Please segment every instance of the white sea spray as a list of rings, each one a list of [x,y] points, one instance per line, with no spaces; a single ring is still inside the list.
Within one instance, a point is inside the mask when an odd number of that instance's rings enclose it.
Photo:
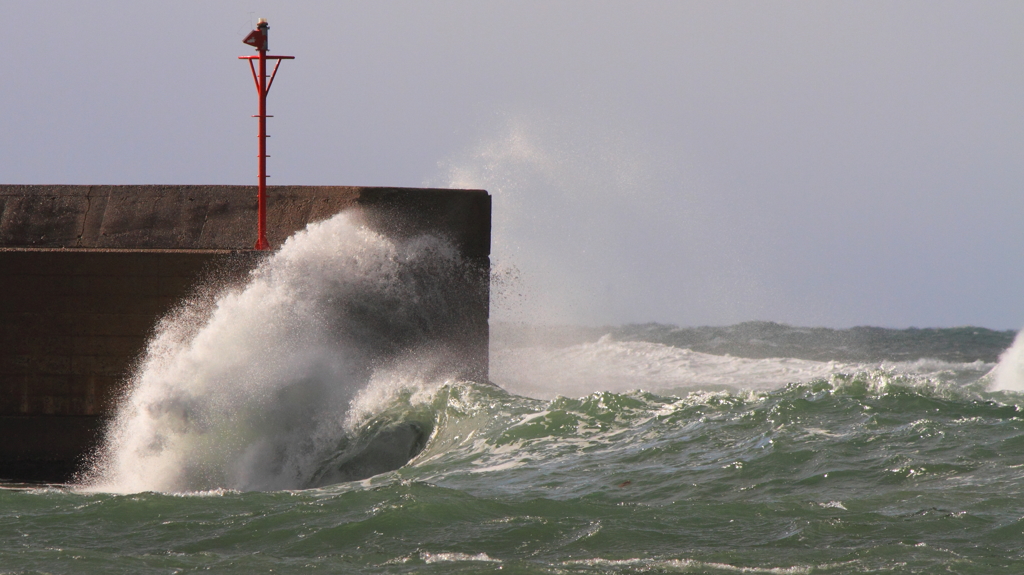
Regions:
[[[1016,337],[1012,346],[1001,354],[999,362],[991,373],[993,390],[1024,391],[1024,329]]]
[[[206,313],[179,313],[162,322],[130,384],[86,482],[93,489],[116,492],[209,490],[213,489],[266,490],[304,487],[353,427],[352,419],[361,420],[407,384],[426,394],[431,387],[417,371],[429,353],[416,354],[381,372],[420,343],[430,339],[431,330],[443,330],[450,315],[444,275],[458,266],[458,258],[448,243],[428,236],[399,242],[369,230],[354,215],[342,214],[297,233],[252,273],[247,284],[219,295]]]

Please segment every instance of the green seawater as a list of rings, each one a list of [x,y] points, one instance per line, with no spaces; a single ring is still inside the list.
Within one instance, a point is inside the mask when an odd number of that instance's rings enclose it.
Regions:
[[[428,447],[406,467],[361,481],[293,491],[107,494],[69,486],[8,486],[0,489],[0,573],[543,573],[550,574],[603,573],[1024,573],[1024,394],[986,391],[986,383],[867,370],[761,391],[602,392],[543,401],[517,396],[492,386],[461,382],[444,384],[425,402],[400,394],[378,417],[417,421],[431,430]]]

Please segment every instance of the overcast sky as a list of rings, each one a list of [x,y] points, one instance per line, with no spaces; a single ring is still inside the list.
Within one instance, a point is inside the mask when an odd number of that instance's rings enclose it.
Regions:
[[[494,318],[554,322],[614,323],[655,321],[691,326],[766,319],[799,325],[921,327],[973,325],[1004,329],[1024,326],[1024,2],[900,2],[468,1],[250,1],[104,2],[11,1],[0,4],[0,182],[33,184],[256,184],[256,96],[247,65],[235,58],[252,50],[240,42],[261,16],[270,20],[270,51],[298,58],[283,64],[269,99],[271,184],[481,187],[494,194],[493,261],[506,286],[497,290]]]

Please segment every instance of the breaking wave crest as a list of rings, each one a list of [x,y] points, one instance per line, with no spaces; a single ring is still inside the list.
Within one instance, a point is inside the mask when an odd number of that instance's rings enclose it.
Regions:
[[[992,370],[993,389],[999,390],[1024,391],[1024,329],[1016,337],[1012,346],[1001,354],[999,364]]]
[[[396,480],[471,489],[479,495],[561,498],[599,496],[642,483],[650,501],[710,497],[729,482],[736,491],[785,480],[813,486],[826,474],[849,473],[864,492],[931,473],[950,462],[915,456],[921,444],[967,426],[992,435],[993,451],[1016,440],[1022,418],[1017,383],[1006,383],[1024,348],[1019,340],[999,363],[937,359],[819,361],[794,357],[741,357],[703,352],[676,345],[610,336],[558,344],[510,339],[491,348],[492,377],[506,389],[460,377],[459,352],[452,336],[465,321],[464,289],[472,273],[447,242],[430,236],[397,239],[381,236],[349,213],[308,227],[259,264],[244,283],[209,299],[188,303],[161,323],[123,396],[104,443],[82,481],[88,489],[113,492],[200,492],[301,489],[374,478],[362,485],[390,485]],[[824,490],[819,501],[841,501],[839,494]],[[972,481],[990,481],[965,468]]]
[[[430,432],[431,418],[374,418],[386,402],[451,379],[459,372],[455,351],[445,344],[463,319],[459,288],[471,272],[447,242],[427,235],[398,241],[369,230],[355,215],[342,214],[297,233],[253,271],[244,286],[226,290],[208,304],[189,303],[161,322],[125,393],[104,442],[82,482],[94,489],[119,492],[207,490],[221,488],[244,490],[294,489],[331,481],[360,478],[400,466],[420,449]]]

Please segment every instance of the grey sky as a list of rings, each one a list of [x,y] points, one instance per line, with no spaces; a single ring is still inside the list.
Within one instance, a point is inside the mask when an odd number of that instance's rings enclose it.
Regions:
[[[761,319],[804,325],[949,326],[971,324],[1004,329],[1024,326],[1024,193],[1024,2],[600,2],[346,2],[200,1],[165,3],[108,0],[103,2],[4,2],[0,50],[0,181],[7,183],[255,183],[255,95],[246,65],[234,58],[251,50],[240,42],[259,16],[271,21],[271,51],[298,57],[284,64],[269,99],[271,183],[483,187],[495,194],[495,262],[498,270],[518,269],[519,279],[496,306],[496,318],[597,323],[653,320],[693,326]]]

